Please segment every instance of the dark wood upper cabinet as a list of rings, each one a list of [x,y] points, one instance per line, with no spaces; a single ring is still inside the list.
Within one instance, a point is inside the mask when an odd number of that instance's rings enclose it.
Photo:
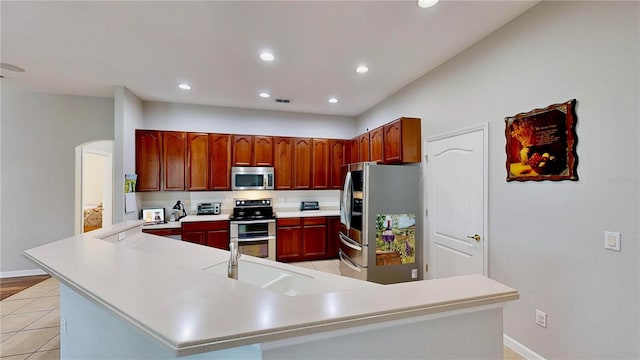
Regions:
[[[356,138],[349,140],[348,141],[349,155],[347,163],[357,163],[359,160],[359,140],[356,136]]]
[[[346,154],[346,144],[349,140],[330,140],[330,183],[329,187],[332,189],[342,189],[342,182],[344,178],[346,171],[343,167],[346,163],[345,164]]]
[[[294,159],[293,174],[293,179],[294,189],[311,189],[312,185],[311,171],[312,171],[312,138],[294,138],[294,150],[293,155]]]
[[[383,163],[384,136],[384,130],[382,126],[369,132],[370,142],[370,161],[374,161],[378,163]]]
[[[280,190],[293,189],[293,144],[294,138],[286,137],[274,137],[274,163],[275,189]]]
[[[400,163],[416,163],[421,162],[421,122],[420,118],[409,118],[403,117],[384,125],[384,162],[389,164]]]
[[[253,136],[249,135],[233,135],[233,158],[232,162],[233,166],[251,166],[253,157]]]
[[[209,190],[231,190],[231,174],[230,176],[231,160],[232,147],[231,140],[231,135],[225,134],[209,134],[209,156],[210,160],[209,165]]]
[[[163,190],[174,191],[185,191],[185,171],[186,149],[186,132],[178,132],[164,131],[162,134],[163,171]]]
[[[312,185],[313,189],[328,189],[330,185],[330,141],[327,139],[312,139]]]
[[[136,186],[136,191],[160,191],[161,168],[162,164],[162,141],[160,131],[142,130],[136,130],[135,134],[136,152],[136,172],[138,176]]]
[[[209,189],[209,134],[205,133],[187,133],[187,162],[186,185],[186,190],[191,191],[201,191]]]
[[[273,137],[269,136],[237,135],[233,135],[233,166],[273,166]]]
[[[253,161],[252,165],[259,166],[274,166],[273,149],[273,136],[254,136],[254,146]]]
[[[370,161],[370,136],[369,132],[368,132],[358,136],[358,150],[359,148],[358,155],[359,155],[358,160],[359,162]]]
[[[231,166],[273,166],[275,170],[275,190],[300,189],[340,189],[344,176],[343,165],[364,161],[373,161],[386,164],[421,163],[421,118],[402,117],[350,140],[338,140],[250,135],[238,135],[169,131],[135,130],[137,191],[159,191],[163,190],[184,191],[231,190]]]

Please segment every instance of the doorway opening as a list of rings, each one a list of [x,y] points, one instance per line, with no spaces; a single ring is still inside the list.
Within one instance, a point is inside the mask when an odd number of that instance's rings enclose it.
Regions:
[[[79,234],[101,228],[112,223],[113,163],[113,140],[108,140],[86,143],[76,147],[76,210],[75,233]]]

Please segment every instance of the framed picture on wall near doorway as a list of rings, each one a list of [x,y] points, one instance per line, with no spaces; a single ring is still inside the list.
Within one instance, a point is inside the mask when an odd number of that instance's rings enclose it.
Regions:
[[[575,111],[576,100],[573,99],[563,103],[551,105],[543,109],[537,109],[505,118],[506,158],[507,181],[578,180],[577,169],[578,158],[576,152],[577,139],[576,128],[577,117]]]

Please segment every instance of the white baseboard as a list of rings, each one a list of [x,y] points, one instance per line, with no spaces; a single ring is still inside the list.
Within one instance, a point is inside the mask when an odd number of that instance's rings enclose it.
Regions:
[[[0,278],[7,278],[18,277],[29,276],[42,275],[46,275],[47,273],[40,269],[29,269],[31,270],[26,270],[10,271],[0,272]]]
[[[528,360],[545,360],[543,357],[514,339],[503,333],[503,341],[504,345],[508,347],[512,350],[517,353],[521,356]]]

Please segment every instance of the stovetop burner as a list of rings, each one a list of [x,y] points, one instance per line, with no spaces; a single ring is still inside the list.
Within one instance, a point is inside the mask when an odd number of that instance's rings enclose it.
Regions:
[[[233,212],[230,216],[230,220],[257,220],[274,219],[273,209],[271,205],[273,199],[234,199],[235,207],[233,208]]]

